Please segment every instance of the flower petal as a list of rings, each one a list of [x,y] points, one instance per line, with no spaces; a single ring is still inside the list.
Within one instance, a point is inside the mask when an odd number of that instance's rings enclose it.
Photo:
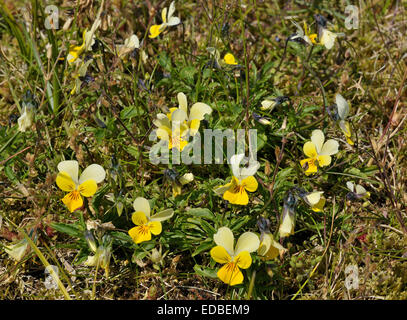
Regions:
[[[136,212],[139,211],[144,213],[147,218],[151,217],[150,216],[150,205],[147,199],[146,199],[142,197],[139,197],[135,199],[133,203],[133,207]]]
[[[330,139],[324,144],[320,153],[318,154],[321,155],[333,155],[337,153],[338,153],[339,145],[339,144],[336,140]]]
[[[68,208],[70,212],[72,212],[79,208],[81,208],[83,205],[83,200],[79,192],[75,190],[67,194],[62,200],[62,201]]]
[[[138,226],[145,225],[148,221],[148,220],[144,212],[140,211],[137,211],[132,214],[132,220],[134,224]]]
[[[217,275],[219,279],[223,281],[223,282],[232,286],[242,283],[244,279],[243,275],[238,266],[234,263],[228,263],[218,270]]]
[[[181,22],[180,18],[176,17],[172,17],[168,20],[167,25],[170,26],[175,26],[180,24]]]
[[[346,185],[348,189],[352,192],[354,192],[354,183],[350,181],[346,182]]]
[[[316,147],[314,143],[311,141],[309,141],[305,143],[303,147],[303,151],[305,155],[311,158],[315,158],[317,155]]]
[[[173,113],[172,111],[171,120],[173,122],[173,126],[174,126],[174,122],[179,123],[181,123],[187,120],[187,114],[184,110],[180,109],[176,109]]]
[[[78,190],[81,195],[86,197],[90,197],[94,195],[96,193],[97,189],[97,185],[96,181],[92,179],[88,179],[79,185]]]
[[[148,226],[152,234],[157,235],[161,233],[162,231],[162,225],[160,221],[152,221],[148,223]]]
[[[205,114],[211,114],[212,112],[212,108],[208,105],[204,103],[200,102],[196,102],[198,103],[193,104],[190,110],[189,119],[190,120],[195,120],[195,119],[199,120],[203,120]]]
[[[138,244],[142,242],[151,240],[151,233],[149,229],[144,226],[138,226],[129,230],[128,233],[135,243]]]
[[[258,170],[260,166],[260,164],[258,161],[254,161],[251,159],[250,159],[248,167],[244,167],[240,169],[240,177],[237,177],[242,180],[243,180],[247,178],[247,177],[254,176]]]
[[[189,124],[190,131],[189,131],[192,137],[193,136],[199,131],[200,124],[200,120],[196,119],[192,120],[191,120]]]
[[[246,178],[241,182],[245,189],[250,192],[254,192],[256,191],[258,187],[258,183],[256,179],[252,176],[250,176]]]
[[[321,155],[317,157],[318,165],[321,167],[330,165],[332,159],[331,156],[327,155]]]
[[[187,115],[188,112],[187,102],[187,98],[186,96],[183,92],[179,92],[177,95],[177,97],[179,105],[179,109],[183,110]]]
[[[70,192],[76,189],[76,185],[74,181],[72,179],[70,175],[66,172],[62,171],[63,172],[59,172],[56,178],[56,183],[58,187],[62,190],[66,192]]]
[[[173,209],[166,209],[152,216],[151,216],[150,220],[153,221],[164,221],[171,218],[174,214],[174,213]]]
[[[258,236],[252,232],[244,232],[239,238],[236,245],[235,250],[235,255],[239,255],[240,252],[246,251],[250,253],[256,251],[260,245],[260,241]]]
[[[149,33],[149,38],[155,38],[163,31],[160,29],[161,25],[152,25],[149,30],[150,34]]]
[[[223,199],[227,200],[228,201],[232,204],[243,205],[247,205],[249,200],[248,195],[244,187],[239,186],[235,188],[232,187],[223,194]]]
[[[240,163],[243,159],[244,158],[244,154],[236,154],[232,156],[231,155],[230,162],[231,166],[233,175],[237,178],[240,177]]]
[[[311,209],[315,212],[322,212],[323,210],[323,208],[326,202],[326,199],[323,197],[321,197],[319,201],[317,202],[319,203],[314,204]]]
[[[326,29],[323,29],[321,38],[320,43],[325,46],[328,50],[332,48],[334,44],[337,34],[330,31]]]
[[[220,186],[215,188],[214,191],[216,194],[221,196],[231,187],[232,183],[227,183],[229,184],[226,184],[222,186]]]
[[[220,246],[224,247],[229,254],[230,255],[234,255],[234,251],[233,247],[234,243],[234,237],[232,231],[227,227],[221,227],[221,229],[220,227],[215,235],[214,233],[214,242],[219,246]]]
[[[97,183],[98,183],[102,182],[105,178],[106,177],[106,173],[102,166],[101,166],[97,164],[91,164],[83,171],[79,179],[79,184],[80,184],[88,180],[93,180]]]
[[[320,153],[325,140],[325,138],[323,132],[320,130],[318,129],[313,131],[311,136],[311,140],[314,144],[316,149],[316,151],[318,154]]]
[[[211,249],[210,254],[213,259],[217,262],[223,264],[230,262],[231,262],[232,258],[231,257],[224,247],[219,245]]]
[[[246,269],[249,268],[252,262],[252,259],[249,252],[247,251],[243,251],[238,254],[238,255],[234,257],[233,262],[235,262],[238,266],[238,267],[242,269]]]
[[[76,160],[66,160],[68,161],[63,161],[59,163],[57,167],[59,172],[64,172],[68,174],[76,184],[78,181],[79,164],[78,163]]]
[[[345,100],[341,94],[337,93],[335,96],[336,103],[339,117],[343,120],[345,120],[349,113],[349,105],[347,101]]]
[[[319,202],[321,198],[321,197],[324,192],[312,192],[305,195],[304,199],[309,205],[313,206]]]

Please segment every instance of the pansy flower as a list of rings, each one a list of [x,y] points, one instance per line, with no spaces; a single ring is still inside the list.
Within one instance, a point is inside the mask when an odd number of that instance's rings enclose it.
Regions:
[[[370,197],[370,193],[366,191],[366,189],[362,186],[358,184],[355,185],[353,182],[349,181],[346,184],[347,188],[351,191],[347,194],[347,199],[352,200],[356,200],[369,198]]]
[[[258,187],[258,183],[254,176],[260,166],[259,162],[255,161],[250,162],[249,167],[240,168],[240,164],[244,157],[244,154],[238,154],[232,156],[230,160],[231,165],[233,174],[231,182],[219,187],[214,190],[218,195],[222,195],[224,200],[228,201],[232,204],[243,205],[247,205],[249,200],[248,196],[247,191],[251,192],[255,192]]]
[[[317,36],[317,34],[311,34],[310,30],[307,26],[306,22],[304,20],[304,29],[302,29],[300,25],[294,21],[291,22],[297,27],[297,32],[293,35],[289,37],[289,40],[292,41],[301,43],[305,45],[308,45],[317,44],[316,40],[315,39]]]
[[[271,260],[276,258],[277,256],[282,255],[287,251],[279,242],[275,241],[272,234],[268,232],[262,232],[260,238],[260,243],[259,247],[257,251],[258,255],[262,256],[264,260]]]
[[[90,50],[91,46],[95,43],[95,39],[94,35],[97,29],[100,25],[102,20],[98,17],[94,22],[92,26],[90,31],[85,30],[84,29],[82,39],[83,37],[83,43],[79,46],[73,46],[75,45],[70,46],[69,51],[67,58],[68,63],[71,64],[77,60],[80,56],[83,53]],[[100,14],[97,15],[100,16]]]
[[[83,206],[83,201],[82,196],[87,197],[93,196],[97,190],[97,184],[103,181],[106,175],[105,170],[99,164],[92,164],[86,168],[78,179],[79,166],[76,160],[61,161],[57,167],[59,172],[56,179],[57,186],[62,190],[69,193],[61,200],[68,208],[72,212]]]
[[[175,26],[181,23],[180,18],[176,17],[172,17],[175,11],[175,5],[173,0],[167,10],[166,6],[163,10],[161,14],[162,20],[162,24],[158,25],[152,25],[149,30],[150,34],[149,33],[149,38],[155,38],[163,32],[166,28],[171,26]],[[168,9],[168,14],[167,15],[167,11]]]
[[[130,236],[137,245],[142,242],[151,240],[151,234],[156,235],[160,234],[162,231],[162,227],[161,222],[166,220],[172,217],[174,213],[172,209],[167,209],[160,212],[150,217],[150,205],[147,199],[139,197],[134,200],[133,207],[135,211],[132,215],[132,220],[136,227],[134,227],[128,231]]]
[[[349,145],[354,145],[354,143],[352,139],[352,133],[350,125],[348,121],[346,121],[347,118],[349,114],[350,108],[348,103],[343,97],[341,94],[337,93],[335,96],[336,101],[337,113],[339,122],[338,123],[339,127],[344,134]]]
[[[140,42],[137,36],[138,35],[133,34],[133,35],[126,39],[125,40],[123,45],[119,45],[117,46],[118,56],[119,58],[123,58],[128,54],[136,49],[139,49],[140,47]]]
[[[181,151],[188,143],[189,135],[193,136],[198,132],[200,125],[200,121],[204,119],[204,115],[212,113],[212,108],[206,104],[201,102],[198,102],[192,105],[188,115],[187,97],[184,93],[180,92],[177,96],[179,104],[179,108],[170,108],[170,112],[166,114],[161,113],[157,114],[157,119],[152,122],[158,127],[156,132],[159,139],[169,141],[168,149],[176,148]]]
[[[292,192],[288,192],[284,199],[283,208],[282,214],[280,220],[279,233],[280,237],[287,237],[293,234],[294,234],[295,222],[295,212],[296,206],[298,201],[296,197]]]
[[[318,191],[314,192],[308,192],[304,194],[303,199],[311,208],[314,212],[322,212],[324,206],[326,202],[326,200],[323,196],[323,191]]]
[[[330,165],[331,161],[331,156],[338,152],[339,145],[337,141],[332,139],[326,141],[323,132],[318,129],[313,131],[311,137],[311,141],[306,142],[303,147],[304,153],[308,158],[301,160],[300,163],[303,168],[305,168],[305,174],[308,175],[316,173],[319,165],[321,167]]]
[[[240,269],[246,269],[250,267],[252,260],[250,253],[255,251],[258,249],[260,242],[258,236],[251,232],[244,232],[239,238],[235,247],[234,246],[234,237],[232,231],[227,227],[221,227],[214,236],[214,240],[217,246],[211,249],[210,254],[213,259],[217,262],[224,265],[218,270],[217,275],[219,279],[223,281],[223,282],[232,286],[243,283],[244,277]]]

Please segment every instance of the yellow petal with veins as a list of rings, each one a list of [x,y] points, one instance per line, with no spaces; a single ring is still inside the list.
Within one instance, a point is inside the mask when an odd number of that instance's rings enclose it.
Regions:
[[[62,200],[63,203],[67,206],[71,213],[77,209],[82,207],[83,205],[83,200],[78,190],[74,190],[67,194]]]
[[[236,263],[230,262],[221,267],[217,273],[218,278],[223,281],[223,282],[232,286],[237,285],[242,283],[244,279],[243,275]]]
[[[211,257],[217,262],[223,264],[230,262],[232,261],[231,257],[228,253],[224,247],[220,246],[215,246],[217,247],[212,248],[210,252]]]
[[[95,180],[91,179],[84,181],[83,183],[79,185],[78,190],[80,193],[82,195],[86,197],[90,197],[94,195],[96,193],[97,189],[97,184]]]
[[[74,182],[71,177],[68,173],[61,171],[63,172],[59,172],[56,179],[56,183],[59,188],[64,191],[69,192],[75,190],[76,186],[75,182]]]

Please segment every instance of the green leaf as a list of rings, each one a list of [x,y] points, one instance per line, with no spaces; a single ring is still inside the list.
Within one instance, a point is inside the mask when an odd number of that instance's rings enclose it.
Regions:
[[[213,245],[212,240],[208,238],[208,239],[201,243],[192,254],[192,258],[193,257],[204,251],[208,251],[209,249],[213,247]]]
[[[51,223],[51,227],[56,230],[63,233],[67,234],[73,237],[83,238],[83,230],[78,226],[70,224],[60,223]]]
[[[140,111],[134,106],[127,106],[129,107],[125,107],[120,113],[120,118],[124,120],[126,119],[130,119],[132,118],[140,115]]]
[[[171,70],[171,61],[169,57],[167,56],[166,52],[160,52],[159,56],[159,60],[158,61],[161,67],[166,70],[169,71]]]
[[[217,278],[217,271],[212,269],[201,266],[202,265],[195,264],[194,269],[197,274],[204,277],[213,278]]]
[[[187,211],[187,213],[192,215],[196,217],[206,218],[212,220],[214,219],[214,215],[213,214],[209,209],[205,208],[192,208]]]
[[[194,80],[194,76],[196,72],[197,72],[195,68],[191,66],[187,66],[183,68],[182,68],[179,74],[181,78],[187,81],[192,83]]]

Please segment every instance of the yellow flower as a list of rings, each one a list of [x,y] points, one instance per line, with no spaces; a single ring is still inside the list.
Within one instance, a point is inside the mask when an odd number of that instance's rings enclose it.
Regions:
[[[261,241],[258,249],[257,252],[260,256],[263,256],[265,260],[270,260],[275,259],[279,254],[280,256],[284,254],[287,250],[276,241],[274,239],[271,233],[267,232],[265,232],[261,234],[260,241]]]
[[[297,27],[297,31],[294,35],[289,38],[292,41],[298,42],[303,44],[306,45],[310,45],[315,44],[317,43],[315,39],[318,36],[315,34],[310,34],[310,32],[307,26],[306,22],[304,22],[304,31],[299,24],[294,21],[291,22]]]
[[[235,247],[234,246],[234,237],[232,231],[226,227],[221,227],[214,236],[214,240],[217,246],[211,249],[210,254],[215,261],[224,265],[218,270],[217,275],[219,279],[223,281],[223,282],[232,286],[237,285],[242,283],[244,279],[243,275],[240,269],[245,269],[249,268],[252,262],[250,254],[258,249],[260,242],[258,236],[251,232],[244,232],[239,238]]]
[[[325,192],[321,192],[317,191],[318,192],[314,192],[306,193],[303,198],[306,203],[311,206],[311,209],[315,212],[322,212],[326,201],[326,199],[321,195]]]
[[[311,35],[310,30],[307,26],[306,22],[304,20],[304,24],[305,38],[306,36],[309,40],[309,42],[306,40],[308,43],[311,42],[311,44],[317,44],[316,40],[315,40],[317,36],[317,34],[312,34]]]
[[[83,41],[82,45],[78,46],[73,46],[75,45],[70,46],[69,51],[67,58],[68,63],[70,64],[77,60],[82,53],[90,50],[91,46],[95,43],[94,35],[98,27],[100,26],[101,22],[100,16],[101,10],[98,13],[98,15],[93,24],[90,31],[89,30],[88,32],[86,28],[83,32]]]
[[[311,141],[306,142],[303,147],[304,154],[309,158],[304,159],[300,161],[301,166],[304,168],[305,165],[305,174],[308,175],[316,173],[319,165],[321,167],[330,165],[331,161],[331,156],[338,152],[339,145],[337,141],[332,139],[328,140],[324,143],[325,139],[323,132],[320,130],[313,130],[311,137]]]
[[[78,178],[79,165],[77,161],[73,160],[66,161],[63,161],[58,164],[58,170],[59,172],[56,179],[56,183],[59,188],[64,191],[69,192],[62,200],[71,212],[83,206],[83,201],[82,196],[87,197],[93,196],[97,190],[97,184],[103,181],[106,175],[105,171],[99,164],[92,164],[83,171],[79,179]]]
[[[340,119],[338,124],[341,130],[344,134],[349,145],[354,145],[354,143],[352,139],[352,133],[351,128],[349,123],[346,119],[349,113],[350,108],[348,103],[343,97],[341,94],[337,93],[335,96],[336,102],[337,111],[339,119]]]
[[[174,11],[175,13],[175,5],[173,0],[167,10],[166,6],[163,10],[161,14],[162,20],[162,24],[158,25],[153,25],[151,26],[149,32],[150,30],[149,38],[155,38],[159,35],[168,27],[177,25],[181,23],[180,19],[177,17],[173,17]],[[167,15],[167,11],[168,9],[168,14]]]
[[[142,242],[151,240],[151,234],[157,235],[161,233],[162,229],[161,221],[167,220],[173,216],[173,209],[167,209],[156,214],[150,217],[150,206],[148,200],[142,197],[139,197],[134,200],[133,207],[135,211],[132,216],[132,220],[136,227],[134,227],[128,231],[130,236],[137,245]]]
[[[224,60],[226,64],[231,65],[237,65],[237,61],[236,61],[234,56],[232,55],[234,54],[228,53],[224,56]]]
[[[219,195],[223,195],[223,199],[228,201],[232,204],[243,205],[247,205],[249,200],[248,195],[246,191],[253,192],[257,191],[258,185],[257,181],[254,176],[260,166],[259,161],[251,162],[249,168],[240,168],[239,166],[244,157],[244,154],[238,154],[232,156],[230,160],[233,174],[231,182],[223,186],[218,187],[214,191]]]
[[[189,135],[193,136],[198,132],[200,125],[200,121],[204,119],[204,114],[211,114],[212,108],[206,104],[201,102],[198,102],[192,105],[188,116],[187,98],[184,93],[180,92],[177,96],[179,104],[179,108],[170,108],[170,112],[166,115],[161,113],[157,115],[157,119],[152,122],[158,127],[156,132],[159,139],[169,141],[169,149],[176,148],[181,151],[188,143],[187,139]]]

